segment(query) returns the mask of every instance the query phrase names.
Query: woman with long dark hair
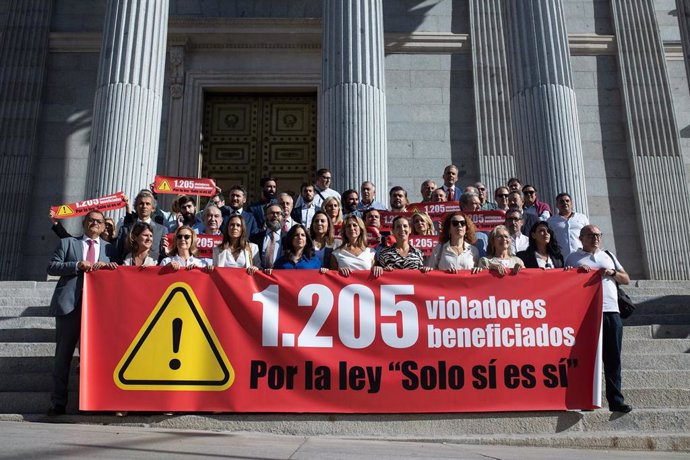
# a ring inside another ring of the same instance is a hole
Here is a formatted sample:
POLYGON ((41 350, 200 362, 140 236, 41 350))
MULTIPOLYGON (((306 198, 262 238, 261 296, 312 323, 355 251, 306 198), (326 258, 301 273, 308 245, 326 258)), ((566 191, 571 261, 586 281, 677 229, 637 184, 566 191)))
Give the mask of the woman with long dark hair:
POLYGON ((223 240, 220 246, 214 248, 213 253, 213 266, 220 267, 246 268, 249 275, 253 274, 257 271, 260 264, 260 259, 259 250, 257 245, 248 241, 246 224, 243 218, 239 215, 233 215, 228 219, 225 230, 223 234, 223 240))
MULTIPOLYGON (((315 254, 313 243, 305 227, 301 224, 297 224, 292 227, 284 238, 282 246, 282 255, 276 261, 273 267, 275 269, 321 269, 322 265, 321 261, 315 254)), ((267 274, 271 274, 271 269, 264 269, 267 274)), ((323 269, 324 273, 328 269, 323 269)))
POLYGON ((517 256, 524 262, 526 268, 540 268, 545 269, 560 268, 564 268, 564 261, 553 231, 546 221, 538 221, 532 226, 529 236, 529 244, 527 250, 518 252, 517 256))

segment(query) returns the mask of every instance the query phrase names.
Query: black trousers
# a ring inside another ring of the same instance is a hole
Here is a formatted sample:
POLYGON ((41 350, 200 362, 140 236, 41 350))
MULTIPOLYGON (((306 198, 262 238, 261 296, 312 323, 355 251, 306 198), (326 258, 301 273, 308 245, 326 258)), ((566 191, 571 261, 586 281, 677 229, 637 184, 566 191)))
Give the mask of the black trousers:
POLYGON ((622 321, 618 313, 611 313, 603 312, 603 332, 602 355, 604 367, 606 395, 607 400, 610 408, 624 404, 624 399, 621 389, 622 384, 621 371, 621 360, 623 329, 622 321))
POLYGON ((81 319, 81 308, 77 308, 69 314, 56 317, 56 347, 53 374, 53 392, 51 396, 51 402, 53 406, 59 405, 66 406, 68 397, 68 383, 71 363, 73 355, 80 337, 81 319))

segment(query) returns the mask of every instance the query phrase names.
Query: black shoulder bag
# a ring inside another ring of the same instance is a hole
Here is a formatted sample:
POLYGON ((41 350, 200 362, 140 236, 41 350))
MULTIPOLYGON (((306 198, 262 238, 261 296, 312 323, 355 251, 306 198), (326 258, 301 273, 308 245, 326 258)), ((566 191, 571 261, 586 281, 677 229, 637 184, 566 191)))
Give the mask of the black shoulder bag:
MULTIPOLYGON (((618 299, 618 305, 620 313, 620 317, 624 319, 630 317, 633 313, 635 311, 636 307, 634 303, 630 297, 620 286, 618 282, 616 282, 618 299)), ((611 253, 607 249, 606 253, 612 260, 614 264, 614 270, 616 270, 616 263, 614 258, 611 253)))

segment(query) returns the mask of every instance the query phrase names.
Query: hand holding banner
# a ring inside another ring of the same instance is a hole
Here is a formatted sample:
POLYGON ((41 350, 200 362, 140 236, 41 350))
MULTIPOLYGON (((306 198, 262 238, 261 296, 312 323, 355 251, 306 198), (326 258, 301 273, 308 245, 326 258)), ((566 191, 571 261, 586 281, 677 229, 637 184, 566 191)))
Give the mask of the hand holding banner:
POLYGON ((121 208, 126 206, 123 192, 119 192, 102 197, 80 201, 70 204, 65 204, 57 206, 51 206, 50 210, 51 218, 56 219, 60 219, 71 218, 85 215, 94 210, 102 212, 121 208))
POLYGON ((213 196, 216 192, 216 184, 213 179, 197 178, 173 177, 156 175, 155 178, 153 192, 157 194, 185 194, 205 196, 213 196))

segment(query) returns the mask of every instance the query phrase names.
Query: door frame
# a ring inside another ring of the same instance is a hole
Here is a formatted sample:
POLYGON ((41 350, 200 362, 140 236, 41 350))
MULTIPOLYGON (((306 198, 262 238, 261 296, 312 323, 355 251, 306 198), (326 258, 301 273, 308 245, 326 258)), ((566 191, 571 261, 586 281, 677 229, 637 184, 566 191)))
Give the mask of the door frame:
POLYGON ((198 177, 201 170, 201 157, 203 126, 204 96, 206 92, 239 93, 263 93, 316 92, 317 98, 317 134, 316 149, 317 165, 321 164, 322 156, 320 127, 322 118, 321 73, 288 74, 278 73, 273 74, 263 73, 256 74, 248 73, 213 73, 188 71, 186 75, 182 103, 171 108, 168 121, 180 120, 178 127, 169 124, 167 150, 165 157, 165 174, 186 177, 198 177))

